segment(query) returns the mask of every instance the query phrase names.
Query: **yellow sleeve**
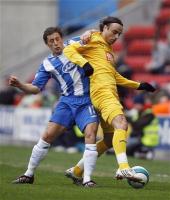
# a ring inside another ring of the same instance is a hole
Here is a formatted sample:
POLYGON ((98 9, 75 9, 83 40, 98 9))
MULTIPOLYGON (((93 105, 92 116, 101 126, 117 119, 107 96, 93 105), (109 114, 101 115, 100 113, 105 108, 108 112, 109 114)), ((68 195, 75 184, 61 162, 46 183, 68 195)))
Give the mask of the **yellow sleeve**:
POLYGON ((85 59, 79 52, 82 48, 81 44, 78 42, 74 42, 76 43, 73 43, 65 47, 63 51, 65 56, 72 62, 82 67, 85 66, 83 65, 89 61, 85 59))
POLYGON ((130 88, 137 89, 139 87, 140 83, 132 80, 130 80, 126 78, 121 75, 116 71, 115 77, 116 81, 116 84, 124 87, 129 87, 130 88))

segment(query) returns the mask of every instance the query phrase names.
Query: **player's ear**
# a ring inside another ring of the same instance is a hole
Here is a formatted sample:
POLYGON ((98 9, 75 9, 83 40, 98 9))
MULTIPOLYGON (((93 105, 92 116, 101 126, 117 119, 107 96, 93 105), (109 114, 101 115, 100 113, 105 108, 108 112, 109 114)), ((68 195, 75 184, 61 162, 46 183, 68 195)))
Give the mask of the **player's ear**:
POLYGON ((108 26, 106 25, 104 25, 103 30, 108 30, 108 26))

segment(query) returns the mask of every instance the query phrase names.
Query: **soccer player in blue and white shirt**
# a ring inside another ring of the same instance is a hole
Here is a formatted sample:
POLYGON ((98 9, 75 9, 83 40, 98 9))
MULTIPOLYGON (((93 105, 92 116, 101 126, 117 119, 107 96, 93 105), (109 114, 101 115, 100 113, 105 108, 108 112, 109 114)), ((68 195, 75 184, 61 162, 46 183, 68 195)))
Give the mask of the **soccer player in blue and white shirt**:
POLYGON ((83 157, 84 159, 84 170, 83 185, 86 187, 91 187, 95 186, 95 182, 91 180, 91 176, 95 166, 98 154, 96 148, 96 136, 98 125, 98 117, 94 109, 89 96, 89 76, 93 73, 93 69, 87 64, 82 68, 77 65, 72 63, 64 56, 62 52, 64 47, 61 30, 57 27, 49 27, 44 31, 43 38, 46 45, 48 46, 52 53, 47 57, 43 61, 38 70, 32 83, 33 84, 23 83, 15 76, 10 76, 9 81, 9 85, 16 87, 28 94, 36 94, 42 91, 49 79, 52 78, 57 81, 60 87, 61 91, 61 96, 57 105, 53 112, 46 129, 38 142, 33 148, 32 152, 26 172, 21 176, 12 182, 15 183, 30 183, 30 184, 34 182, 34 173, 40 162, 44 158, 48 152, 50 146, 54 139, 71 127, 76 123, 80 130, 84 132, 85 136, 85 149, 83 157))

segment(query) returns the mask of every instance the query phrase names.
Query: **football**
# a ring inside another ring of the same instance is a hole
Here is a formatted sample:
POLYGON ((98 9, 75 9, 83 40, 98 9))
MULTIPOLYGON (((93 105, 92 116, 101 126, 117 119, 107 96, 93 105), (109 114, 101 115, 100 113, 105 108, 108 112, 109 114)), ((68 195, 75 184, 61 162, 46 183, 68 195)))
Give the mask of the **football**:
POLYGON ((131 180, 127 180, 129 185, 136 189, 140 189, 144 187, 149 181, 149 172, 143 167, 139 166, 135 166, 131 168, 135 170, 135 171, 142 180, 143 181, 137 182, 131 180))

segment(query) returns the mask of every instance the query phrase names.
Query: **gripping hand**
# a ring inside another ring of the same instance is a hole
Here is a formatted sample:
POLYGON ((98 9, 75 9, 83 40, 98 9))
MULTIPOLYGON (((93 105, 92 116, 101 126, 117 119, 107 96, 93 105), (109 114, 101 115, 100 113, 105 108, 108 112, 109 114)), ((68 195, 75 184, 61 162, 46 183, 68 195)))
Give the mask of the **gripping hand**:
POLYGON ((93 74, 94 70, 92 66, 88 63, 89 62, 85 63, 85 65, 83 67, 85 74, 85 76, 91 76, 93 74))

